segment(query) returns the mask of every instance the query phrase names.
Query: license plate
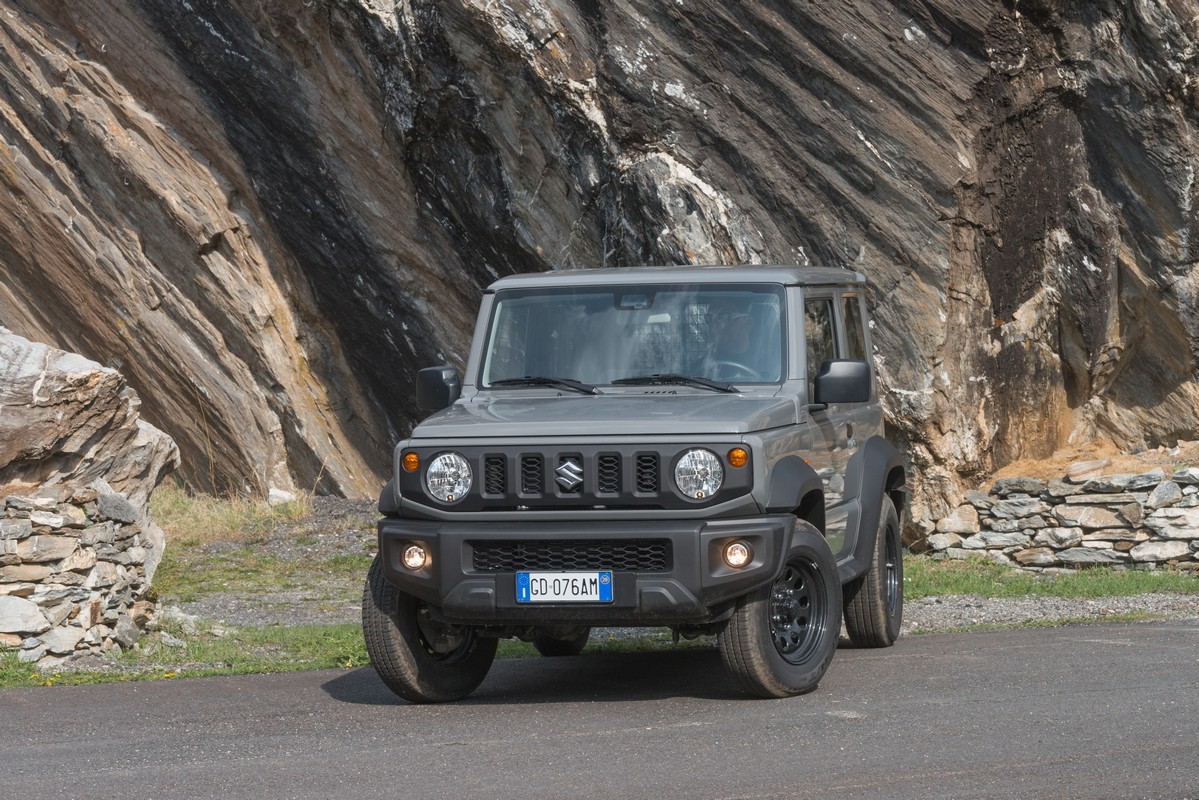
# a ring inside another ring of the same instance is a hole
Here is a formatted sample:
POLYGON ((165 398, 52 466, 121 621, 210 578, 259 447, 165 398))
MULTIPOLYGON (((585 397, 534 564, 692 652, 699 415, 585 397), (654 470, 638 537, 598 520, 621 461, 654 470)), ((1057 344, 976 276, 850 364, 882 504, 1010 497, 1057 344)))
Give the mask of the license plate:
POLYGON ((518 572, 516 576, 516 598, 518 603, 609 603, 613 601, 613 575, 611 571, 594 571, 590 572, 518 572))

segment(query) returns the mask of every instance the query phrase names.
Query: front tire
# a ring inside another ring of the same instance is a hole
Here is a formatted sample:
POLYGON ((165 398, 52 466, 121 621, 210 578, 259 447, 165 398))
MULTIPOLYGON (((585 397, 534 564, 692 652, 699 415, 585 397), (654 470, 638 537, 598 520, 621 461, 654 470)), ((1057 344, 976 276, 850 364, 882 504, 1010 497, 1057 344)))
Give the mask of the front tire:
POLYGON ((780 575, 771 583, 739 599, 732 617, 718 637, 719 648, 726 668, 747 692, 758 696, 778 698, 806 693, 815 689, 835 655, 841 624, 842 601, 836 563, 827 542, 815 527, 801 519, 796 524, 792 545, 780 575))
POLYGON ((851 640, 858 647, 882 648, 893 645, 900 634, 903 612, 903 569, 900 524, 893 501, 884 495, 880 511, 880 518, 871 565, 867 573, 845 585, 845 626, 851 640))
POLYGON ((452 625, 433 619, 425 603, 397 589, 385 577, 377 555, 370 568, 364 589, 363 612, 363 629, 366 648, 372 663, 383 682, 396 694, 412 703, 434 703, 458 700, 470 695, 483 680, 493 662, 498 643, 495 638, 481 638, 473 627, 452 625))

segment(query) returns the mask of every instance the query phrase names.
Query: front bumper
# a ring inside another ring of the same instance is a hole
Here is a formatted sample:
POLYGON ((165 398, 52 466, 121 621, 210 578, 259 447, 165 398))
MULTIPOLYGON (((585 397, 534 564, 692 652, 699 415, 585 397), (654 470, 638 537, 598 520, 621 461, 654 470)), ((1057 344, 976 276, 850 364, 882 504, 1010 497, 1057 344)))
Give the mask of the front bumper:
POLYGON ((696 624, 711 621, 734 599, 772 580, 780 569, 795 521, 789 514, 700 521, 687 520, 547 522, 450 522, 387 518, 379 522, 379 553, 385 576, 395 587, 436 607, 447 620, 458 623, 488 625, 586 624, 629 625, 696 624), (550 547, 560 544, 585 546, 590 542, 631 543, 646 540, 668 541, 669 557, 653 571, 642 571, 634 564, 617 570, 607 563, 586 564, 585 569, 614 570, 614 602, 582 604, 558 603, 517 604, 516 599, 516 570, 476 563, 476 549, 499 542, 515 546, 550 547), (738 539, 750 542, 754 555, 749 565, 736 570, 725 565, 719 554, 725 542, 738 539), (411 543, 420 543, 430 554, 430 562, 418 571, 404 567, 401 554, 411 543))

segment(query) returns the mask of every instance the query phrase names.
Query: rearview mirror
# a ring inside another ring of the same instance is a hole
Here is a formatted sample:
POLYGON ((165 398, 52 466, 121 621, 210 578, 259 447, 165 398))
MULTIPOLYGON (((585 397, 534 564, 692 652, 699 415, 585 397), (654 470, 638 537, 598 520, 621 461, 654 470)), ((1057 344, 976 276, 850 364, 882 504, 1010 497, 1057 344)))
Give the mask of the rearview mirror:
POLYGON ((461 384, 456 370, 452 366, 445 365, 422 369, 418 372, 416 384, 416 400, 418 408, 425 411, 438 411, 451 405, 461 396, 461 384))
POLYGON ((813 402, 817 404, 854 403, 869 401, 871 392, 871 376, 869 364, 865 361, 847 360, 827 360, 822 362, 820 370, 815 379, 813 390, 813 402))

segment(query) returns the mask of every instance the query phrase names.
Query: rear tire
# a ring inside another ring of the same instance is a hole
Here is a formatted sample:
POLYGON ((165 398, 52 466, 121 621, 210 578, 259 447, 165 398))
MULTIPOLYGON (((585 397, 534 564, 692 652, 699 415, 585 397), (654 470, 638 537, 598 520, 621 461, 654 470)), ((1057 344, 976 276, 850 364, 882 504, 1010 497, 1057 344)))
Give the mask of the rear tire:
POLYGON ((494 658, 498 643, 495 638, 481 638, 473 627, 452 625, 434 620, 425 603, 397 589, 386 580, 377 555, 365 583, 363 606, 363 629, 366 648, 375 669, 385 684, 399 696, 414 703, 437 703, 462 699, 475 690, 487 674, 494 658))
POLYGON ((806 693, 816 689, 835 654, 841 625, 842 601, 836 563, 827 542, 814 526, 798 519, 792 545, 780 575, 771 583, 739 599, 732 617, 717 638, 725 667, 747 692, 758 696, 779 698, 806 693))
POLYGON ((586 645, 590 635, 590 627, 584 627, 563 638, 558 638, 547 635, 538 636, 532 640, 532 644, 542 656, 549 657, 575 656, 580 654, 586 645))
POLYGON ((900 634, 903 612, 903 569, 901 535, 898 515, 892 500, 884 495, 880 512, 880 518, 871 565, 867 572, 845 585, 845 625, 851 641, 859 647, 881 648, 893 645, 900 634))

